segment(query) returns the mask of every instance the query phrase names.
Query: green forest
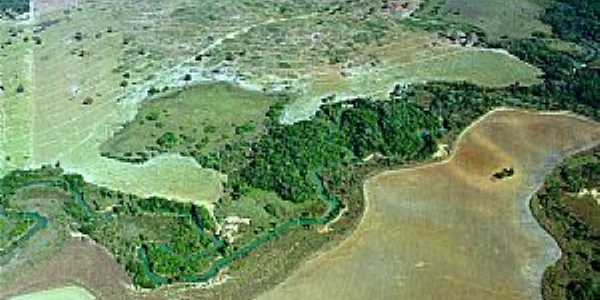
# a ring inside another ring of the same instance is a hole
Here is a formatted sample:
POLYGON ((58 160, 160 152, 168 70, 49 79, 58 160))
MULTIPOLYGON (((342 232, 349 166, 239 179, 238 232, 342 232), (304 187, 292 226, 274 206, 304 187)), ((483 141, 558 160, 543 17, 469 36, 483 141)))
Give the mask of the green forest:
POLYGON ((594 150, 580 154, 568 159, 547 178, 544 189, 533 198, 531 206, 534 214, 547 231, 557 240, 562 252, 562 256, 558 263, 547 270, 543 279, 544 295, 545 300, 564 299, 598 299, 600 295, 600 219, 600 209, 595 198, 592 194, 579 194, 585 190, 590 191, 600 189, 600 147, 594 150))
POLYGON ((10 16, 10 17, 14 17, 14 15, 23 14, 21 13, 29 12, 30 8, 29 3, 30 5, 29 0, 2 0, 0 3, 0 15, 4 14, 10 16))

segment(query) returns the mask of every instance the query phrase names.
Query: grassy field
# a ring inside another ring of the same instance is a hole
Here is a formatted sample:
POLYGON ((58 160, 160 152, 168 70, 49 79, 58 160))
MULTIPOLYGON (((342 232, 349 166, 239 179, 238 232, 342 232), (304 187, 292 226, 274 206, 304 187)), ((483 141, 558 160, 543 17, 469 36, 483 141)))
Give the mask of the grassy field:
POLYGON ((440 11, 444 16, 448 20, 456 22, 464 22, 480 28, 484 30, 490 40, 497 40, 504 37, 515 38, 523 38, 530 37, 532 33, 539 32, 550 33, 551 31, 548 25, 541 22, 538 17, 552 1, 548 0, 480 0, 475 1, 471 0, 448 0, 440 11))
MULTIPOLYGON (((411 31, 397 22, 404 14, 366 0, 342 6, 340 1, 274 1, 262 4, 228 1, 201 3, 183 0, 157 2, 125 0, 119 2, 119 10, 113 9, 115 1, 80 1, 76 7, 71 0, 38 3, 32 27, 26 25, 22 33, 12 35, 7 24, 2 32, 11 43, 2 49, 6 100, 2 105, 3 133, 1 150, 3 169, 8 170, 21 167, 37 167, 58 162, 68 171, 81 173, 87 178, 115 189, 135 187, 135 168, 125 164, 109 162, 101 157, 101 145, 109 140, 124 124, 133 120, 141 102, 187 85, 227 81, 244 88, 271 91, 284 91, 298 98, 287 110, 283 121, 290 122, 308 117, 318 109, 322 98, 334 94, 342 99, 360 95, 383 95, 397 84, 435 80, 467 80, 491 86, 507 85, 517 81, 526 84, 537 82, 538 71, 503 54, 446 46, 428 48, 436 39, 428 33, 411 31), (500 73, 506 76, 485 76, 500 73)), ((207 118, 202 125, 207 135, 194 133, 189 119, 181 124, 165 124, 176 139, 187 137, 186 145, 177 144, 177 150, 213 150, 232 137, 231 114, 220 113, 207 118)), ((254 108, 232 125, 252 128, 251 120, 260 131, 260 120, 268 104, 249 96, 252 92, 241 91, 234 97, 248 100, 239 107, 254 108)), ((140 151, 141 140, 120 136, 106 147, 123 153, 140 151)), ((137 191, 154 186, 158 194, 176 198, 172 181, 159 180, 145 187, 125 191, 137 191)), ((211 172, 197 168, 194 181, 219 184, 211 172)), ((215 100, 225 112, 230 102, 220 102, 221 96, 205 99, 205 108, 216 109, 215 100)), ((200 197, 215 200, 219 197, 217 193, 210 197, 203 193, 200 197)), ((194 89, 183 93, 182 97, 193 97, 194 89)), ((172 135, 166 135, 162 142, 174 140, 172 135)))
POLYGON ((154 155, 167 151, 193 155, 197 153, 207 154, 217 150, 224 145, 243 138, 247 138, 259 135, 264 130, 263 121, 270 106, 278 102, 276 97, 268 96, 262 93, 244 90, 228 84, 212 84, 192 87, 181 92, 144 103, 135 119, 129 123, 110 140, 102 146, 101 151, 127 159, 131 160, 147 158, 147 153, 154 155))
POLYGON ((34 0, 30 2, 33 3, 34 8, 34 12, 37 16, 41 16, 58 10, 63 10, 72 9, 79 3, 84 1, 81 0, 34 0))
POLYGON ((220 53, 216 53, 206 60, 208 65, 215 64, 226 57, 225 53, 232 53, 227 64, 253 83, 264 88, 276 88, 291 92, 298 97, 287 109, 281 121, 288 123, 308 118, 314 114, 324 98, 332 97, 338 101, 360 96, 376 96, 383 98, 397 85, 441 80, 450 81, 466 81, 490 87, 506 86, 518 81, 524 86, 539 83, 540 71, 500 52, 492 52, 472 47, 458 47, 430 32, 406 26, 398 15, 385 9, 375 8, 370 4, 361 3, 331 15, 317 14, 307 15, 292 19, 287 19, 252 28, 247 33, 223 42, 220 53), (238 49, 245 49, 239 54, 238 49))
POLYGON ((38 292, 30 294, 10 298, 10 300, 92 300, 97 299, 86 290, 82 288, 73 286, 68 287, 60 288, 46 291, 38 292))
POLYGON ((373 65, 368 64, 355 66, 351 68, 343 68, 336 66, 316 67, 305 84, 307 88, 298 99, 287 108, 283 121, 288 123, 311 116, 321 104, 323 98, 334 97, 328 101, 347 100, 358 96, 385 99, 395 86, 434 81, 465 81, 488 87, 502 87, 518 82, 524 85, 540 84, 540 70, 502 52, 476 48, 458 47, 437 39, 427 33, 406 31, 400 34, 388 43, 365 50, 367 56, 376 58, 377 63, 373 65))
POLYGON ((557 164, 562 156, 599 142, 600 132, 598 125, 571 116, 556 114, 538 114, 519 111, 496 111, 482 119, 463 134, 452 157, 446 162, 384 173, 368 180, 364 188, 368 198, 368 207, 364 219, 352 236, 338 247, 311 260, 281 285, 257 299, 363 299, 367 298, 390 299, 541 299, 540 282, 544 268, 558 259, 558 249, 555 242, 543 231, 529 212, 528 200, 543 181, 544 176, 557 164), (514 176, 494 180, 493 175, 504 168, 514 168, 514 176))
POLYGON ((30 133, 32 129, 30 116, 33 110, 32 101, 32 93, 33 79, 31 75, 33 64, 33 53, 31 47, 27 44, 22 42, 21 38, 25 35, 26 30, 24 26, 19 26, 5 22, 0 22, 0 38, 5 41, 0 52, 0 65, 2 69, 0 80, 3 88, 0 94, 1 99, 0 108, 0 175, 4 175, 10 170, 23 165, 31 158, 32 152, 30 147, 31 143, 31 137, 30 133))
POLYGON ((214 170, 202 168, 197 162, 190 158, 171 154, 158 156, 143 164, 130 164, 102 157, 98 153, 98 159, 94 161, 86 160, 90 165, 79 164, 70 166, 68 171, 78 174, 84 174, 88 180, 100 186, 127 193, 131 193, 142 197, 159 196, 176 201, 189 202, 211 206, 222 194, 222 183, 226 181, 226 176, 214 170), (96 168, 90 172, 89 168, 96 168))
POLYGON ((136 52, 128 48, 125 42, 131 34, 122 31, 130 25, 120 21, 137 7, 129 5, 123 12, 105 10, 102 3, 83 2, 79 8, 67 12, 59 10, 37 15, 36 25, 33 29, 24 24, 18 26, 3 23, 2 33, 8 41, 3 47, 0 62, 3 66, 2 81, 3 85, 2 120, 0 147, 1 160, 0 169, 3 173, 16 168, 32 167, 59 162, 67 170, 80 173, 102 185, 143 195, 151 194, 176 199, 182 197, 184 201, 204 201, 211 202, 219 198, 221 178, 212 171, 203 169, 191 161, 172 156, 163 157, 143 167, 116 162, 101 157, 99 148, 121 125, 135 115, 138 101, 149 96, 146 92, 134 101, 121 102, 119 97, 128 92, 122 81, 127 77, 132 81, 149 75, 159 67, 140 70, 123 75, 129 71, 123 66, 130 57, 143 57, 136 52), (155 176, 142 176, 147 170, 155 176), (106 23, 105 20, 117 20, 115 24, 106 23), (185 184, 184 178, 197 184, 185 184))

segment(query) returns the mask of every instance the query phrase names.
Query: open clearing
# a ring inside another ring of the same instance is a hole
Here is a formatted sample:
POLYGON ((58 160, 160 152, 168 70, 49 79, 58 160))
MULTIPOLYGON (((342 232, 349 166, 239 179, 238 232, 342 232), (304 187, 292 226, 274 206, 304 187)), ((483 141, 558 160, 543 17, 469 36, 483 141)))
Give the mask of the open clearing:
MULTIPOLYGON (((210 203, 220 197, 222 177, 211 170, 204 169, 192 160, 171 156, 162 157, 143 166, 139 166, 118 162, 101 157, 99 149, 100 144, 110 138, 112 133, 135 114, 137 103, 133 102, 122 103, 117 100, 125 91, 120 85, 123 76, 117 70, 123 57, 125 33, 119 30, 128 25, 118 22, 112 27, 104 21, 113 19, 120 12, 109 11, 86 2, 92 9, 88 12, 86 8, 67 15, 60 9, 38 17, 39 24, 33 31, 26 27, 2 52, 3 80, 7 89, 2 102, 2 137, 0 141, 2 173, 17 168, 35 168, 45 164, 53 164, 59 162, 66 171, 80 173, 88 180, 113 189, 145 196, 151 195, 186 201, 202 201, 210 203), (24 86, 24 92, 15 92, 20 84, 24 86), (39 38, 39 44, 32 42, 32 35, 39 38)), ((141 72, 141 76, 147 76, 148 72, 141 72)))
POLYGON ((445 162, 384 173, 366 181, 365 190, 368 197, 368 209, 361 224, 349 239, 333 250, 311 260, 281 285, 258 299, 492 299, 540 299, 541 276, 546 266, 556 261, 560 252, 554 241, 542 230, 529 211, 528 200, 544 180, 544 176, 566 155, 591 146, 600 141, 600 125, 566 114, 546 114, 507 110, 499 110, 486 115, 463 133, 451 158, 445 162), (514 168, 514 175, 500 179, 493 179, 493 175, 505 168, 514 168))
MULTIPOLYGON (((5 45, 0 56, 0 84, 3 88, 0 92, 0 176, 5 175, 8 171, 24 164, 31 157, 30 142, 31 123, 29 117, 32 111, 31 100, 32 95, 30 87, 32 83, 31 70, 33 62, 33 54, 30 47, 18 42, 10 45, 5 45)), ((11 26, 7 23, 0 21, 0 39, 5 40, 10 36, 9 30, 16 32, 24 29, 19 26, 11 26)))
POLYGON ((540 32, 551 33, 549 26, 541 22, 538 17, 552 1, 546 0, 448 0, 444 6, 442 13, 445 14, 447 19, 459 22, 464 22, 482 28, 491 40, 497 40, 503 37, 518 38, 525 38, 530 37, 533 32, 540 32))
POLYGON ((245 90, 229 84, 202 84, 195 87, 191 87, 177 93, 145 102, 135 119, 129 123, 110 140, 101 147, 102 152, 107 152, 129 160, 147 157, 140 157, 139 153, 150 151, 157 153, 163 151, 194 154, 198 152, 205 154, 218 150, 225 144, 229 144, 242 137, 254 137, 263 131, 263 121, 270 106, 276 103, 277 98, 263 93, 245 90))
POLYGON ((130 164, 98 156, 92 165, 95 169, 91 172, 88 165, 72 165, 66 170, 79 174, 86 174, 86 179, 98 185, 120 191, 125 191, 143 197, 157 196, 173 200, 206 205, 210 207, 213 202, 218 199, 222 192, 222 183, 226 180, 226 176, 216 171, 203 168, 192 158, 169 154, 158 156, 143 164, 130 164))
POLYGON ((75 6, 80 0, 32 0, 30 3, 33 5, 36 15, 43 15, 54 11, 61 10, 69 9, 75 6))
POLYGON ((379 66, 364 65, 345 70, 331 66, 324 69, 316 69, 307 84, 307 89, 302 96, 288 107, 282 121, 289 123, 312 116, 322 103, 321 99, 332 96, 334 101, 341 101, 359 97, 371 97, 384 100, 397 84, 402 85, 435 81, 465 81, 488 87, 503 87, 518 82, 524 85, 532 85, 540 82, 541 71, 503 52, 477 48, 458 47, 430 37, 423 38, 424 32, 407 32, 404 37, 391 44, 370 49, 368 54, 379 58, 379 66))
POLYGON ((70 286, 67 287, 29 294, 15 297, 14 297, 9 300, 93 300, 96 298, 86 290, 79 287, 70 286))

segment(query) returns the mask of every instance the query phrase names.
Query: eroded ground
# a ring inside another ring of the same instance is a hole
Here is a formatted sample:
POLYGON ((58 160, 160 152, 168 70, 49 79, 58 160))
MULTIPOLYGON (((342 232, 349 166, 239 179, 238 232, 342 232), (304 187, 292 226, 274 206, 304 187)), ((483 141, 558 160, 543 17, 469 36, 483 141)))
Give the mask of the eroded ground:
POLYGON ((446 162, 384 173, 369 180, 364 187, 369 199, 368 209, 363 221, 351 238, 337 248, 310 261, 285 282, 258 299, 523 299, 539 299, 541 276, 545 267, 557 259, 560 252, 555 243, 539 226, 529 212, 528 200, 542 182, 544 177, 565 155, 597 143, 600 138, 600 128, 597 124, 568 115, 554 114, 537 114, 518 111, 499 110, 489 114, 464 133, 452 158, 446 162), (506 169, 514 169, 514 175, 496 179, 493 175, 506 169))

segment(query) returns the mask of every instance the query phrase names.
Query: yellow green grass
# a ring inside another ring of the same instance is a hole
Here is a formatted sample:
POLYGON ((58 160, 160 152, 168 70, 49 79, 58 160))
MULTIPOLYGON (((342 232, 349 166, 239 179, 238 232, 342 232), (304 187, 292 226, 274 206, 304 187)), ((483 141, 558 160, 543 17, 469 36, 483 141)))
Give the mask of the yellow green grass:
POLYGON ((101 147, 102 151, 122 155, 128 152, 132 157, 137 152, 143 152, 149 150, 145 147, 151 145, 158 147, 157 140, 166 133, 172 133, 177 141, 168 147, 169 152, 198 152, 207 153, 217 150, 222 146, 233 141, 239 136, 249 137, 258 135, 263 129, 262 122, 270 106, 277 101, 276 97, 267 96, 263 93, 241 89, 230 84, 220 84, 206 84, 187 88, 181 92, 145 102, 135 119, 129 123, 110 140, 101 147), (242 135, 238 129, 245 126, 247 128, 242 135))
MULTIPOLYGON (((138 166, 110 160, 100 156, 99 146, 136 112, 137 106, 136 102, 120 102, 118 98, 126 92, 120 85, 122 74, 116 71, 120 67, 125 35, 118 22, 109 33, 106 21, 115 19, 112 11, 86 6, 81 10, 71 13, 68 20, 64 19, 62 10, 41 17, 40 21, 58 18, 59 22, 36 34, 42 41, 41 45, 22 42, 20 38, 16 40, 14 50, 7 51, 9 55, 3 62, 3 73, 12 75, 8 79, 17 78, 25 87, 25 92, 17 94, 12 92, 18 83, 17 79, 7 81, 6 87, 12 91, 6 93, 7 101, 2 101, 3 130, 2 147, 6 169, 29 167, 35 168, 45 164, 60 163, 67 172, 76 172, 95 183, 114 189, 146 196, 153 195, 184 201, 200 201, 208 203, 219 198, 223 177, 210 170, 204 169, 192 160, 169 156, 159 158, 143 166, 138 166), (80 41, 76 37, 79 32, 84 37, 80 41)), ((22 35, 31 37, 30 30, 22 35)))
POLYGON ((534 113, 512 110, 499 110, 487 115, 475 123, 460 136, 454 155, 449 160, 408 169, 387 172, 369 179, 365 185, 367 208, 362 222, 351 236, 339 246, 309 261, 282 284, 257 299, 460 299, 541 299, 541 279, 544 269, 558 258, 559 250, 555 242, 542 229, 529 211, 529 199, 542 183, 546 174, 565 156, 600 143, 600 127, 597 123, 570 115, 534 113), (514 175, 500 180, 492 178, 494 173, 510 167, 515 169, 514 175))
POLYGON ((539 15, 543 13, 547 5, 553 1, 549 0, 448 0, 444 7, 444 11, 447 15, 446 18, 453 21, 465 22, 483 29, 491 40, 497 40, 504 36, 512 38, 525 38, 530 37, 533 32, 542 32, 551 33, 550 27, 542 22, 538 19, 539 15))
POLYGON ((123 191, 144 197, 157 196, 177 201, 188 202, 205 205, 210 208, 212 203, 218 200, 223 191, 222 184, 226 180, 226 176, 214 170, 202 168, 193 158, 176 155, 164 155, 156 157, 143 164, 131 164, 101 157, 97 154, 94 160, 89 159, 83 163, 71 165, 67 170, 78 174, 86 174, 86 179, 100 186, 104 186, 114 190, 123 191))
MULTIPOLYGON (((0 176, 17 166, 23 165, 31 156, 31 117, 33 106, 32 100, 33 80, 31 73, 33 66, 33 53, 31 47, 27 44, 21 43, 20 39, 5 46, 0 52, 0 81, 5 89, 0 96, 0 176), (22 91, 18 91, 19 86, 23 87, 22 91)), ((27 36, 27 27, 1 22, 0 27, 0 37, 2 41, 8 40, 8 31, 11 27, 16 31, 23 31, 20 37, 27 36)))
POLYGON ((344 70, 336 65, 323 68, 315 68, 307 81, 305 93, 287 109, 283 122, 290 122, 310 116, 319 106, 323 98, 331 96, 337 101, 357 97, 370 97, 385 99, 395 86, 434 81, 465 81, 488 87, 504 87, 518 82, 522 85, 532 85, 540 83, 542 72, 537 68, 525 63, 503 51, 479 48, 463 47, 454 46, 421 32, 408 31, 400 34, 393 42, 366 50, 368 54, 379 58, 380 64, 360 66, 344 70), (343 71, 350 75, 342 75, 343 71))
POLYGON ((80 287, 72 286, 60 288, 45 291, 28 294, 10 298, 10 300, 92 300, 97 299, 88 291, 80 287))
MULTIPOLYGON (((269 89, 284 82, 289 83, 291 92, 300 97, 287 109, 285 121, 295 121, 311 115, 318 107, 322 97, 334 94, 340 99, 356 96, 383 95, 397 84, 437 80, 466 80, 483 85, 502 86, 518 81, 525 85, 535 83, 540 72, 502 53, 433 44, 437 40, 428 33, 409 30, 396 22, 391 15, 369 1, 354 4, 353 9, 338 15, 329 15, 321 1, 309 1, 310 5, 298 6, 291 0, 287 6, 298 10, 295 14, 287 15, 277 8, 255 6, 237 1, 223 1, 199 4, 192 1, 177 0, 159 2, 126 0, 118 2, 119 9, 114 9, 117 1, 82 2, 67 15, 61 10, 49 10, 36 16, 36 22, 57 21, 35 35, 41 39, 41 44, 21 42, 20 37, 6 57, 0 58, 11 90, 17 82, 12 77, 24 82, 25 91, 17 95, 6 95, 2 105, 1 169, 10 169, 58 163, 68 171, 81 173, 88 180, 116 189, 131 188, 139 182, 138 167, 100 157, 100 146, 112 138, 122 125, 135 117, 140 102, 146 99, 150 88, 180 87, 185 84, 182 79, 185 74, 192 73, 193 83, 229 80, 244 86, 269 89), (351 41, 356 33, 370 33, 373 26, 387 29, 378 41, 350 46, 339 41, 351 41), (332 45, 350 59, 345 62, 333 63, 326 58, 332 45), (356 14, 367 14, 374 6, 377 10, 371 20, 375 25, 352 21, 356 14), (322 34, 318 43, 314 41, 314 22, 323 21, 319 30, 322 34), (234 20, 224 13, 230 9, 240 17, 234 20), (195 59, 197 54, 210 55, 210 58, 195 59), (289 67, 272 69, 272 64, 289 67)), ((218 111, 222 119, 209 117, 222 135, 229 135, 235 110, 221 109, 217 98, 207 98, 205 113, 218 111)), ((173 199, 182 195, 169 193, 179 184, 177 179, 154 176, 155 180, 134 191, 146 194, 152 191, 173 199)), ((220 184, 220 176, 195 164, 188 164, 185 170, 195 170, 188 175, 190 185, 208 183, 207 191, 217 191, 213 187, 220 184)), ((247 114, 240 115, 239 121, 254 119, 265 111, 266 103, 254 106, 240 105, 247 114)), ((159 160, 165 167, 154 165, 152 170, 173 173, 165 169, 183 162, 169 163, 164 158, 159 160)), ((209 196, 207 192, 194 197, 214 201, 220 197, 219 192, 209 196)), ((217 141, 207 147, 206 152, 224 143, 217 141)), ((31 38, 31 27, 25 33, 31 38)))

